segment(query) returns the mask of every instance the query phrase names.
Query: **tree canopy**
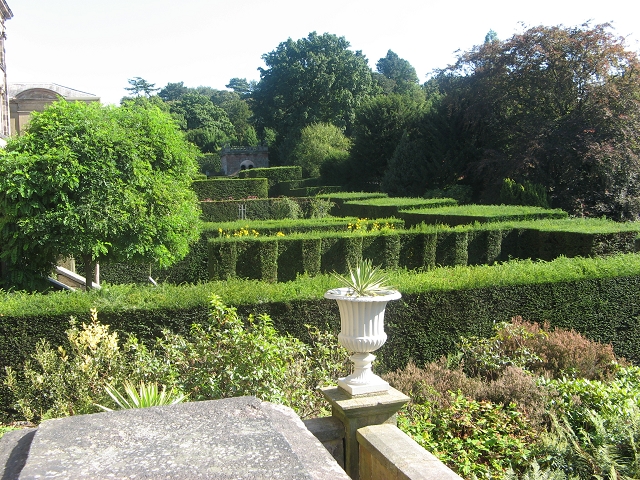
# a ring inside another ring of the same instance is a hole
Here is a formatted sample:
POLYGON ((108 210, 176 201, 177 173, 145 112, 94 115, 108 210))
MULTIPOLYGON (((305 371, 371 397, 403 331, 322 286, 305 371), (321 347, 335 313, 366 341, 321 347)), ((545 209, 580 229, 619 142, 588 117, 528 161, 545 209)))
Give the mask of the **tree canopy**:
POLYGON ((260 80, 253 93, 255 117, 260 128, 268 127, 276 130, 279 146, 286 137, 298 137, 299 133, 305 126, 318 122, 330 123, 342 129, 349 135, 354 125, 356 108, 377 88, 372 81, 372 75, 365 56, 359 51, 349 50, 350 44, 345 38, 326 33, 322 35, 312 32, 305 38, 283 42, 273 51, 262 56, 267 68, 260 68, 260 80))
POLYGON ((547 187, 554 206, 563 208, 571 212, 630 219, 640 213, 640 137, 640 65, 637 54, 625 49, 624 39, 614 36, 608 24, 593 26, 586 24, 579 27, 533 27, 502 42, 495 38, 461 55, 455 65, 441 72, 437 80, 444 95, 445 110, 452 123, 465 126, 459 132, 459 149, 469 151, 466 175, 485 195, 485 200, 494 200, 489 193, 499 191, 503 179, 527 180, 547 187))
POLYGON ((39 275, 48 275, 59 256, 72 256, 84 260, 88 282, 92 279, 91 266, 99 260, 155 262, 162 266, 170 265, 186 255, 190 243, 199 237, 199 211, 196 197, 190 185, 196 169, 195 150, 188 144, 170 116, 153 106, 142 107, 133 103, 118 107, 60 101, 54 103, 43 112, 34 114, 24 134, 9 140, 6 150, 0 152, 0 238, 3 246, 1 256, 9 265, 8 285, 28 286, 39 275))
POLYGON ((305 127, 301 132, 300 140, 293 149, 293 165, 300 165, 303 170, 303 176, 306 178, 314 178, 320 176, 320 171, 323 164, 327 162, 338 162, 346 160, 349 154, 349 150, 351 142, 340 129, 333 125, 324 123, 316 123, 305 127))

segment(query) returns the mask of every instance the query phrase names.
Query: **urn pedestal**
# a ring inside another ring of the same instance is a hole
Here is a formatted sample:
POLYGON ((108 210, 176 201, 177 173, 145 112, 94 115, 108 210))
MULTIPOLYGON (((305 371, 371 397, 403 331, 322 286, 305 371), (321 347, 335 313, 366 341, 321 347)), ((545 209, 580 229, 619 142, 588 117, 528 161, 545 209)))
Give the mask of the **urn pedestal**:
POLYGON ((375 296, 360 296, 350 295, 352 289, 346 288, 338 288, 327 291, 323 297, 336 300, 339 307, 341 322, 341 331, 338 337, 339 343, 349 351, 353 353, 350 357, 354 364, 354 370, 352 374, 338 380, 338 386, 343 389, 351 395, 365 395, 389 390, 389 384, 372 372, 372 362, 376 357, 371 353, 377 350, 386 342, 387 336, 384 330, 384 317, 386 305, 389 301, 401 298, 401 294, 393 289, 384 294, 375 296))

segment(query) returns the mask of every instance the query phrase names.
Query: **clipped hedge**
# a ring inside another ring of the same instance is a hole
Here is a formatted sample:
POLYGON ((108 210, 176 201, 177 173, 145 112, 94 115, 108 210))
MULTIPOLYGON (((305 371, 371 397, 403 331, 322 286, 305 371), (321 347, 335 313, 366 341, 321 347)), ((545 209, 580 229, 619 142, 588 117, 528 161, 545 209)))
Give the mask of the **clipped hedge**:
POLYGON ((301 247, 295 247, 296 254, 285 255, 279 247, 276 273, 263 273, 247 268, 248 275, 235 271, 238 262, 247 264, 245 243, 256 241, 252 237, 257 234, 261 242, 288 243, 290 235, 307 242, 336 243, 335 237, 349 237, 364 234, 361 250, 350 256, 369 258, 386 268, 429 269, 439 266, 480 265, 515 259, 552 260, 561 256, 572 257, 592 257, 637 251, 637 237, 640 230, 640 223, 621 223, 600 219, 574 219, 480 224, 451 227, 440 225, 425 225, 409 230, 402 229, 402 220, 396 219, 364 220, 352 218, 329 217, 324 219, 245 221, 205 224, 202 237, 193 247, 186 258, 172 267, 162 269, 126 264, 101 264, 102 280, 111 283, 147 283, 149 274, 157 280, 173 283, 195 283, 238 276, 259 279, 292 280, 298 274, 315 275, 320 272, 345 271, 347 258, 340 249, 324 247, 323 253, 307 253, 303 264, 301 247), (222 236, 216 242, 224 243, 231 236, 234 247, 212 247, 208 240, 222 236), (333 240, 321 240, 331 236, 333 240))
POLYGON ((253 220, 265 220, 271 218, 271 199, 265 198, 260 199, 228 200, 200 202, 203 222, 226 222, 239 219, 241 208, 244 208, 245 218, 253 220))
POLYGON ((224 200, 243 199, 251 197, 258 198, 268 198, 268 182, 266 178, 248 178, 244 179, 234 178, 212 178, 207 180, 197 180, 192 183, 192 187, 200 201, 207 200, 224 200))
MULTIPOLYGON (((453 351, 460 336, 491 336, 495 322, 506 321, 518 314, 531 321, 549 321, 551 325, 576 330, 597 341, 612 344, 617 354, 640 365, 640 254, 626 254, 602 258, 560 258, 551 262, 516 261, 490 266, 440 268, 420 273, 401 271, 392 272, 390 280, 403 294, 402 300, 389 303, 385 317, 388 341, 378 352, 378 372, 403 367, 410 358, 421 364, 453 351)), ((89 308, 97 307, 100 320, 123 334, 129 332, 148 340, 160 335, 162 327, 184 333, 193 322, 202 322, 206 316, 208 296, 215 291, 229 304, 237 306, 241 314, 268 313, 279 330, 307 340, 305 323, 336 331, 340 327, 337 304, 322 298, 324 291, 337 286, 337 281, 327 274, 312 278, 304 277, 292 282, 274 283, 234 280, 189 286, 162 285, 158 287, 112 286, 89 294, 60 292, 47 295, 0 292, 0 372, 8 365, 18 366, 30 355, 38 338, 46 338, 54 345, 64 345, 69 318, 72 314, 80 321, 87 319, 89 308)), ((8 392, 0 386, 0 400, 6 408, 8 392)))
POLYGON ((298 180, 302 179, 302 167, 298 166, 283 166, 279 167, 255 168, 238 171, 238 178, 266 178, 268 181, 268 185, 270 189, 279 183, 294 180, 298 180))
POLYGON ((485 223, 490 222, 523 221, 541 219, 564 219, 568 217, 567 213, 559 209, 546 209, 539 207, 507 205, 465 205, 461 206, 438 206, 438 208, 416 209, 401 209, 397 215, 405 220, 407 228, 423 223, 430 224, 440 224, 452 226, 471 224, 475 222, 485 223))
POLYGON ((340 208, 340 215, 349 216, 353 216, 361 218, 381 218, 394 216, 399 217, 399 211, 415 209, 428 209, 446 206, 454 206, 458 204, 454 199, 448 198, 439 198, 427 199, 404 197, 380 197, 361 200, 352 200, 344 202, 340 208))

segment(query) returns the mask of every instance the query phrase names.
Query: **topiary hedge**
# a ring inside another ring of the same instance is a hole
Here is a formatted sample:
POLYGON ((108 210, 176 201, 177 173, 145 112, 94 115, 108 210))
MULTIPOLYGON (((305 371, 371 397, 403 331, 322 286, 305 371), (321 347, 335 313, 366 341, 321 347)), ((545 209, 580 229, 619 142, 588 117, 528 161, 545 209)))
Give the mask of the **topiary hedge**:
POLYGON ((266 178, 268 181, 268 185, 270 189, 279 183, 294 180, 298 180, 302 179, 302 167, 298 166, 284 166, 280 167, 255 168, 238 171, 238 178, 266 178))
MULTIPOLYGON (((369 218, 400 217, 400 211, 415 209, 428 209, 446 206, 457 206, 456 200, 449 198, 440 198, 426 199, 407 197, 396 197, 392 198, 386 197, 379 197, 360 200, 352 200, 344 202, 340 208, 340 215, 351 216, 355 216, 361 218, 369 218)), ((413 225, 420 222, 410 224, 413 225)))
POLYGON ((212 178, 207 180, 197 180, 192 183, 192 187, 200 201, 207 200, 234 200, 249 198, 268 198, 268 182, 266 178, 249 178, 245 179, 231 178, 212 178))
MULTIPOLYGON (((551 325, 576 330, 595 340, 613 345, 616 353, 636 363, 640 360, 640 254, 628 254, 601 258, 560 258, 551 262, 518 261, 489 266, 442 268, 420 273, 401 271, 392 272, 390 280, 403 294, 402 300, 390 302, 385 315, 388 341, 378 352, 378 372, 404 366, 412 358, 418 365, 454 351, 459 336, 491 336, 495 322, 506 321, 517 314, 530 321, 549 321, 551 325)), ((89 308, 97 307, 102 322, 110 325, 121 333, 131 332, 145 339, 151 339, 159 335, 162 328, 184 333, 193 322, 201 322, 207 314, 207 298, 213 292, 219 294, 226 303, 237 306, 241 313, 268 313, 279 330, 307 340, 305 323, 336 331, 339 327, 338 305, 322 298, 324 291, 337 286, 337 281, 327 274, 313 278, 303 277, 288 283, 271 283, 234 280, 189 286, 162 285, 158 287, 109 286, 89 294, 60 292, 46 295, 0 292, 0 372, 8 365, 18 366, 29 356, 39 338, 45 338, 55 345, 65 345, 69 318, 72 314, 80 321, 87 319, 89 308)), ((3 408, 7 408, 7 391, 0 387, 0 398, 3 408)))

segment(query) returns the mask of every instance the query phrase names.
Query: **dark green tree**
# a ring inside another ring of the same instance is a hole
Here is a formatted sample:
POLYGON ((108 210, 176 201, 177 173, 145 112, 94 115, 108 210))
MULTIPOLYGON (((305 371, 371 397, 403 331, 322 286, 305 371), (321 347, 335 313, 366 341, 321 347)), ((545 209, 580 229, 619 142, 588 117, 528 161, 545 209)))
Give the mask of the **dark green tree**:
POLYGON ((143 107, 133 104, 117 107, 60 101, 54 103, 43 112, 34 114, 24 134, 9 141, 6 149, 0 152, 0 240, 2 244, 2 258, 9 266, 9 278, 5 279, 5 286, 27 286, 40 275, 48 275, 59 256, 72 256, 84 260, 86 283, 91 286, 94 263, 101 261, 129 261, 152 262, 167 266, 184 257, 191 243, 199 238, 199 210, 196 197, 190 185, 196 170, 195 149, 188 144, 170 116, 153 106, 143 107))
POLYGON ((243 99, 245 99, 251 95, 252 91, 252 85, 244 78, 239 78, 235 77, 235 78, 230 79, 229 84, 225 85, 226 88, 233 90, 233 92, 239 95, 243 99))
POLYGON ((374 188, 379 185, 388 167, 388 163, 392 156, 405 131, 413 126, 423 113, 429 109, 429 105, 423 100, 417 100, 412 96, 392 94, 373 97, 368 100, 357 110, 356 123, 353 134, 353 144, 350 162, 352 166, 352 171, 358 173, 351 176, 350 183, 354 183, 353 188, 374 188))
POLYGON ((414 96, 425 97, 419 85, 419 80, 414 67, 408 61, 401 58, 393 51, 389 50, 386 56, 380 59, 376 65, 378 74, 375 78, 386 93, 408 94, 414 96))
POLYGON ((176 101, 171 102, 171 112, 177 120, 182 129, 186 131, 187 138, 198 146, 203 153, 216 153, 224 144, 235 142, 235 130, 225 111, 213 103, 209 97, 193 92, 189 92, 176 101))
POLYGON ((305 38, 296 41, 289 39, 262 57, 267 68, 260 68, 260 80, 253 93, 254 104, 253 109, 259 131, 266 127, 274 129, 277 134, 277 146, 282 149, 280 162, 287 160, 287 155, 296 143, 302 128, 313 123, 330 123, 350 134, 355 122, 355 109, 376 90, 366 58, 360 51, 349 50, 350 43, 344 38, 326 33, 322 35, 312 32, 305 38))
POLYGON ((521 183, 526 180, 546 187, 553 205, 575 213, 616 218, 635 218, 640 212, 640 64, 637 54, 626 49, 624 39, 615 36, 608 24, 593 26, 586 24, 579 27, 533 27, 505 41, 489 41, 461 55, 454 66, 442 72, 439 81, 445 96, 445 111, 451 121, 465 126, 459 132, 459 141, 470 153, 466 177, 476 179, 485 199, 495 201, 505 177, 521 183))
POLYGON ((178 82, 176 83, 169 83, 163 88, 159 90, 158 96, 163 100, 167 102, 171 101, 178 100, 190 90, 188 87, 184 86, 184 82, 178 82))

